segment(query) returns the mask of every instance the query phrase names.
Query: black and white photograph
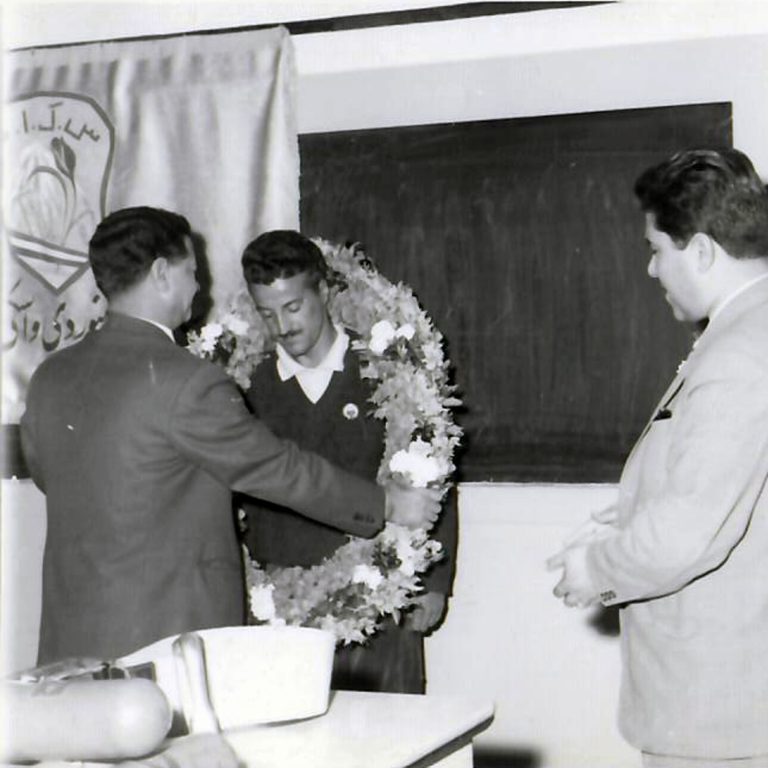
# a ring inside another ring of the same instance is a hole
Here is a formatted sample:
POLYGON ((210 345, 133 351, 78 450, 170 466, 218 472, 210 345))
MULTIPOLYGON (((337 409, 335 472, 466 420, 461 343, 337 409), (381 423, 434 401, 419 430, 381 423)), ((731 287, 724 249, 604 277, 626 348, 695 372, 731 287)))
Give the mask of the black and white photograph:
POLYGON ((2 482, 0 493, 0 768, 768 768, 768 2, 755 0, 0 0, 2 46, 2 482))

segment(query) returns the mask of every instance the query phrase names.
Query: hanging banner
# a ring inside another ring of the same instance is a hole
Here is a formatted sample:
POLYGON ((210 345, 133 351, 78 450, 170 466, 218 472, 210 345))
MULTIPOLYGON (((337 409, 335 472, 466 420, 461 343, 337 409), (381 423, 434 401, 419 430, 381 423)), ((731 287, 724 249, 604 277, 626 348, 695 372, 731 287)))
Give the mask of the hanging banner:
POLYGON ((265 229, 298 227, 298 146, 295 115, 295 70, 292 44, 286 29, 276 28, 262 31, 178 36, 166 39, 96 44, 12 52, 6 59, 7 92, 4 113, 4 191, 3 424, 19 422, 29 377, 45 356, 80 339, 103 318, 107 307, 88 266, 88 242, 98 222, 111 211, 136 204, 162 207, 188 217, 210 268, 210 297, 214 305, 234 291, 241 282, 240 258, 244 245, 265 229))

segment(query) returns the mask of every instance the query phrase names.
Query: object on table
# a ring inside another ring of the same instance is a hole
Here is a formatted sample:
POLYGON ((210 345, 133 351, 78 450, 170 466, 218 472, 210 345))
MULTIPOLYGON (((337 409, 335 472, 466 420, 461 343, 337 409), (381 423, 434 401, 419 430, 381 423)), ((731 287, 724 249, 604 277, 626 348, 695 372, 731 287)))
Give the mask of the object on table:
POLYGON ((70 680, 48 680, 36 682, 2 681, 1 688, 4 732, 0 741, 0 758, 9 762, 49 760, 117 760, 143 756, 156 750, 168 734, 171 723, 171 708, 159 685, 144 679, 95 680, 84 677, 70 680))
MULTIPOLYGON (((332 633, 312 628, 249 626, 207 629, 194 632, 201 642, 200 656, 204 661, 206 691, 197 686, 199 697, 191 697, 200 704, 205 693, 209 697, 214 720, 221 730, 259 724, 301 719, 323 714, 328 707, 335 640, 332 633)), ((116 665, 128 670, 151 668, 152 675, 167 697, 174 714, 174 734, 180 720, 186 722, 188 732, 212 731, 213 723, 204 714, 188 723, 189 693, 189 681, 179 672, 185 668, 178 665, 179 649, 174 653, 175 636, 170 636, 117 660, 116 665)), ((190 680, 200 679, 198 675, 191 674, 190 680)))

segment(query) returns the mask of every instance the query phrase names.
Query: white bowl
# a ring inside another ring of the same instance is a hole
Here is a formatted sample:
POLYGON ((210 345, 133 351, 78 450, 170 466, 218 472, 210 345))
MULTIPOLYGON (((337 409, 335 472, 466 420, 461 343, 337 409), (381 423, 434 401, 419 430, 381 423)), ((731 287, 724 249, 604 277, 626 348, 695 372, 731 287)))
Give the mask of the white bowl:
MULTIPOLYGON (((334 635, 326 631, 308 628, 255 626, 214 628, 195 632, 203 641, 208 692, 215 715, 222 730, 257 724, 305 718, 322 714, 327 710, 335 643, 334 635)), ((186 716, 183 672, 173 652, 173 642, 179 636, 171 636, 143 648, 119 660, 120 665, 131 666, 151 661, 154 665, 156 679, 177 715, 186 716)))

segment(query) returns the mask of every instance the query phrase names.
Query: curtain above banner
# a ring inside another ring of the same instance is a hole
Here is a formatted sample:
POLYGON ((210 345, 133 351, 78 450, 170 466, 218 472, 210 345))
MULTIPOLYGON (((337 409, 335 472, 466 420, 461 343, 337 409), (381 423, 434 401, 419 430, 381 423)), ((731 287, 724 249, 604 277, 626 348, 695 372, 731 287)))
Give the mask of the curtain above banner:
POLYGON ((241 284, 240 258, 244 245, 265 229, 298 227, 298 149, 295 112, 295 70, 292 43, 285 28, 271 30, 183 36, 157 40, 119 42, 13 52, 6 59, 7 96, 4 125, 4 288, 3 335, 4 359, 3 423, 16 423, 23 411, 26 386, 33 371, 49 353, 75 342, 98 323, 107 308, 88 266, 87 244, 97 224, 107 213, 127 206, 150 205, 184 214, 201 237, 211 274, 210 297, 215 305, 241 284))

